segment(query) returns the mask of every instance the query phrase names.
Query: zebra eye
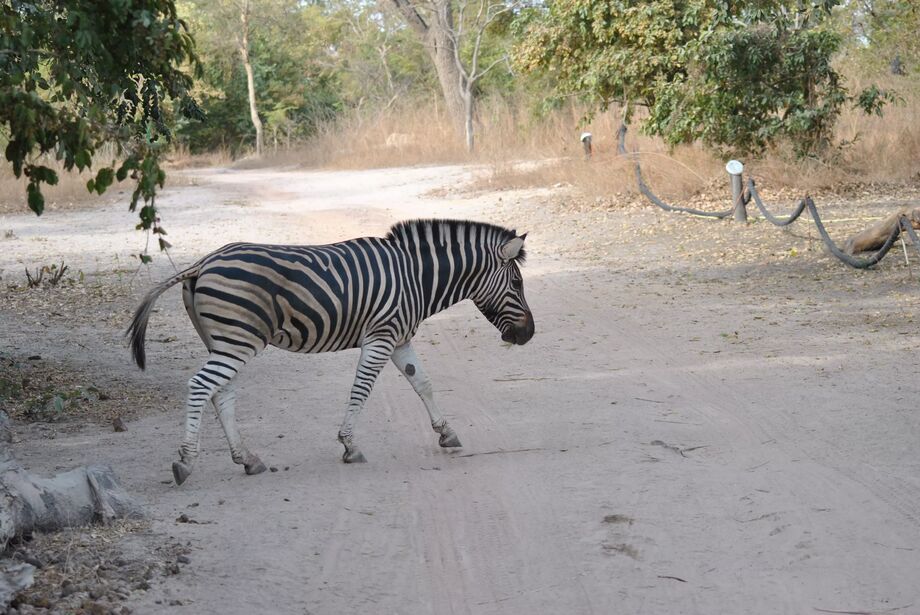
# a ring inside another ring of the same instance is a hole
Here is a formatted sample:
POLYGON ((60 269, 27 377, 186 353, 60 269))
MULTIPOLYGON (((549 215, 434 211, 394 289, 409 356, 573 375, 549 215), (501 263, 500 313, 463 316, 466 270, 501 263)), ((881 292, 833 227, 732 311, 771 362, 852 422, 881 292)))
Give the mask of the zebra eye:
POLYGON ((512 279, 510 283, 512 289, 516 290, 520 290, 522 287, 522 281, 518 279, 512 279))

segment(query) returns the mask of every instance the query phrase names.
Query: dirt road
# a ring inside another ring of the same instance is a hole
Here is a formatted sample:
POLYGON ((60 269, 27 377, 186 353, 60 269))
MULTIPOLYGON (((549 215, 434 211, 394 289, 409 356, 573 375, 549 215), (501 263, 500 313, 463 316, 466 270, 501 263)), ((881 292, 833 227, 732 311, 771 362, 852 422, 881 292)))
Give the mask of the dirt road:
MULTIPOLYGON (((251 364, 239 382, 238 421, 245 440, 274 471, 250 478, 232 463, 217 420, 206 421, 197 471, 181 489, 172 485, 169 468, 181 436, 183 386, 205 356, 174 289, 161 299, 150 326, 147 373, 136 372, 119 340, 130 311, 151 280, 132 278, 139 241, 128 213, 70 212, 44 218, 7 216, 0 223, 14 232, 0 253, 4 279, 44 255, 101 278, 132 283, 130 297, 115 298, 101 317, 0 318, 0 336, 13 352, 57 356, 161 393, 163 407, 140 409, 124 434, 96 424, 50 439, 24 436, 15 453, 36 471, 106 460, 151 510, 151 533, 130 538, 142 545, 166 534, 189 543, 191 564, 126 602, 137 613, 284 613, 503 614, 920 612, 920 415, 917 404, 916 285, 894 261, 869 274, 850 271, 826 258, 808 238, 770 235, 762 227, 745 230, 729 244, 758 242, 747 256, 718 258, 720 242, 700 239, 714 228, 710 222, 665 218, 646 208, 627 215, 565 212, 539 193, 443 197, 439 190, 463 182, 468 172, 455 166, 342 173, 207 171, 196 186, 177 189, 162 199, 163 216, 180 266, 230 240, 312 243, 382 232, 396 219, 421 216, 468 217, 505 223, 530 232, 525 282, 538 333, 527 346, 508 349, 472 305, 459 305, 424 324, 415 342, 445 413, 465 446, 454 453, 439 448, 421 403, 397 370, 388 366, 378 381, 358 430, 369 464, 345 466, 335 438, 357 358, 354 352, 301 357, 272 349, 251 364), (788 258, 790 241, 806 256, 788 258), (176 523, 180 513, 199 523, 176 523)), ((165 277, 172 269, 157 257, 151 279, 165 277)))

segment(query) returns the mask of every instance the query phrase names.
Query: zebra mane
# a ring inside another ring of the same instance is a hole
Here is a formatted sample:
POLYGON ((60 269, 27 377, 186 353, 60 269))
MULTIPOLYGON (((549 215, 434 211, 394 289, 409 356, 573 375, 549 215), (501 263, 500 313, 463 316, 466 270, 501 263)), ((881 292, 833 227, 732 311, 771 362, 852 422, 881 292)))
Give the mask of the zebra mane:
MULTIPOLYGON (((451 239, 456 239, 459 235, 458 230, 463 229, 468 238, 470 229, 476 229, 481 236, 495 236, 497 246, 517 237, 516 230, 484 222, 466 220, 446 219, 418 219, 398 222, 391 227, 386 235, 386 239, 394 241, 409 243, 415 235, 423 239, 426 235, 426 231, 430 228, 435 238, 445 235, 451 239)), ((522 265, 526 258, 526 252, 523 246, 514 260, 522 265)))

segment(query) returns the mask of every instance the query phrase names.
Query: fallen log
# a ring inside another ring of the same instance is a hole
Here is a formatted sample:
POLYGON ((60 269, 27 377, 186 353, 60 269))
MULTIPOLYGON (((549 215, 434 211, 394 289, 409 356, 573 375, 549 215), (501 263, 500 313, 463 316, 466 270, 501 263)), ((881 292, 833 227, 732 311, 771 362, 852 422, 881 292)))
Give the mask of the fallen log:
MULTIPOLYGON (((30 473, 14 459, 6 444, 0 444, 0 555, 4 552, 11 541, 38 531, 54 531, 69 527, 76 527, 98 522, 107 523, 119 518, 142 518, 141 506, 128 495, 118 482, 112 469, 105 465, 93 465, 82 467, 47 478, 38 477, 30 473)), ((11 566, 0 561, 0 608, 5 608, 16 592, 31 584, 32 567, 11 566)))
POLYGON ((899 223, 900 216, 906 216, 914 229, 920 229, 920 208, 909 209, 905 207, 890 215, 876 224, 856 234, 847 241, 844 246, 844 251, 851 255, 861 252, 875 250, 882 246, 899 223))
POLYGON ((0 554, 4 551, 10 541, 35 531, 52 531, 99 522, 106 523, 119 518, 141 518, 142 514, 140 505, 129 496, 119 484, 112 468, 104 465, 93 465, 82 467, 47 478, 38 477, 28 472, 12 456, 4 446, 0 453, 0 554))

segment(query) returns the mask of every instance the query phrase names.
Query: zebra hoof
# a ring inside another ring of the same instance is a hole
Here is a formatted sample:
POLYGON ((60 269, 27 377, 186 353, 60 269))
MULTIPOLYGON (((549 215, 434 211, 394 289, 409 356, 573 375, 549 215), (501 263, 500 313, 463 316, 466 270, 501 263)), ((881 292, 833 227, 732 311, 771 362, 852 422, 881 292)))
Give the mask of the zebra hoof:
POLYGON ((257 459, 254 463, 244 464, 244 470, 247 475, 254 475, 262 473, 266 471, 266 467, 263 462, 257 459))
POLYGON ((355 463, 366 463, 367 461, 365 457, 361 451, 357 449, 347 449, 343 455, 343 462, 348 464, 355 463))
POLYGON ((456 433, 451 432, 451 433, 441 435, 439 439, 439 446, 446 448, 456 448, 463 447, 456 433))
POLYGON ((182 485, 191 473, 191 468, 183 462, 172 462, 172 470, 176 484, 178 485, 182 485))

